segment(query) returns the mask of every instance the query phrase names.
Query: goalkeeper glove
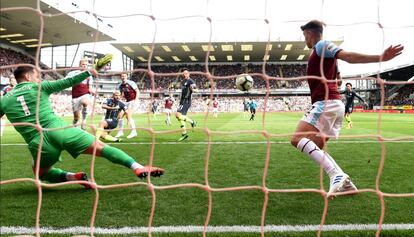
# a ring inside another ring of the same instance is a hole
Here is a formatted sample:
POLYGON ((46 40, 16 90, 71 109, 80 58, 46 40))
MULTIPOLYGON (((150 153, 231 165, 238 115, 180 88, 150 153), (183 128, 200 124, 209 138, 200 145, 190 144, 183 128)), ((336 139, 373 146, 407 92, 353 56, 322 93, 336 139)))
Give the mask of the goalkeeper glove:
POLYGON ((105 67, 106 65, 112 61, 113 55, 109 53, 110 54, 106 54, 104 57, 100 59, 95 63, 94 68, 98 71, 105 67))

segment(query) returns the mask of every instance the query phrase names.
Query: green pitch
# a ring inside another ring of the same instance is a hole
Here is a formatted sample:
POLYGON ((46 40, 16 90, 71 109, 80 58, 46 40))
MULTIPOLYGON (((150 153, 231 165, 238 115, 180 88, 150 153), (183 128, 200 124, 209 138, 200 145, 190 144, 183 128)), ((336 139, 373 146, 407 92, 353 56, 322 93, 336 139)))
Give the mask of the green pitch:
MULTIPOLYGON (((208 212, 208 194, 203 188, 191 187, 174 188, 170 186, 184 183, 206 185, 205 162, 208 155, 208 184, 218 192, 212 192, 212 212, 209 226, 260 226, 264 197, 262 190, 224 191, 228 187, 262 186, 264 181, 268 189, 320 189, 320 168, 310 159, 289 145, 289 139, 303 113, 267 113, 265 119, 262 113, 257 113, 255 121, 248 121, 249 116, 238 113, 225 114, 221 113, 218 118, 207 117, 203 114, 188 114, 199 123, 194 132, 189 131, 190 138, 181 143, 175 142, 180 136, 179 124, 174 117, 172 126, 166 126, 164 122, 165 116, 160 113, 155 121, 151 115, 135 115, 135 121, 140 128, 138 137, 114 145, 129 153, 140 163, 147 164, 153 148, 154 154, 153 164, 167 170, 163 177, 150 179, 156 187, 156 204, 152 226, 203 226, 208 212), (271 152, 267 176, 262 178, 267 152, 271 152), (208 148, 207 141, 211 141, 210 154, 208 148)), ((414 224, 414 187, 412 183, 414 162, 414 115, 402 114, 382 114, 354 113, 352 117, 354 128, 343 129, 339 141, 329 141, 328 151, 351 177, 359 189, 375 189, 382 150, 385 155, 385 162, 379 181, 379 189, 386 194, 411 194, 411 197, 385 197, 384 224, 414 224), (379 137, 394 140, 380 144, 379 137)), ((143 227, 148 226, 152 197, 150 192, 144 184, 121 188, 106 188, 110 185, 138 182, 131 171, 101 158, 95 160, 94 179, 106 189, 99 189, 99 203, 94 226, 104 228, 143 227)), ((57 229, 78 226, 88 227, 96 194, 94 190, 85 190, 79 185, 67 185, 57 188, 43 189, 40 222, 41 227, 52 227, 57 229)), ((324 207, 324 198, 316 192, 288 193, 270 192, 265 219, 266 225, 319 225, 324 207)), ((0 222, 2 227, 13 226, 34 227, 38 196, 37 190, 32 181, 0 185, 0 222)), ((381 212, 381 201, 375 192, 364 192, 357 195, 339 197, 329 202, 325 224, 378 224, 381 212)), ((24 142, 13 128, 7 127, 1 142, 1 181, 18 178, 33 178, 30 155, 24 142)), ((90 174, 91 156, 83 155, 74 160, 65 152, 62 162, 56 166, 69 171, 85 171, 90 174)), ((376 231, 323 232, 323 236, 373 236, 376 231)), ((265 236, 315 236, 316 231, 283 233, 269 232, 265 236)), ((414 230, 382 231, 385 236, 414 236, 414 230)), ((260 236, 260 233, 208 233, 207 236, 260 236)), ((198 233, 153 233, 153 236, 202 236, 198 233)), ((325 174, 323 184, 326 191, 330 185, 325 174)), ((132 236, 147 236, 147 234, 135 234, 132 236)), ((69 123, 72 117, 66 117, 69 123)))

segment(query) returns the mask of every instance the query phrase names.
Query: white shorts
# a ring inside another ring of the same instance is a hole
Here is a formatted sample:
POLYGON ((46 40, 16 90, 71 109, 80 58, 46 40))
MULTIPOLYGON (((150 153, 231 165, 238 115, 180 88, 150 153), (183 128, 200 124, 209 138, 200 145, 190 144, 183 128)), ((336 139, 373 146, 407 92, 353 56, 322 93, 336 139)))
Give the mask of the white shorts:
POLYGON ((341 128, 344 115, 345 107, 341 100, 329 100, 325 101, 318 101, 313 104, 311 109, 306 113, 301 120, 306 122, 312 125, 318 129, 322 133, 327 136, 337 139, 341 128))
POLYGON ((75 112, 81 110, 83 106, 82 105, 82 100, 85 98, 90 102, 92 98, 93 97, 89 94, 85 94, 81 96, 76 98, 72 98, 72 108, 73 112, 75 112))
POLYGON ((214 113, 218 113, 218 108, 213 108, 212 112, 214 113))
POLYGON ((166 108, 164 109, 165 113, 170 115, 172 113, 172 109, 168 109, 166 108))
POLYGON ((124 105, 125 103, 127 109, 129 110, 129 109, 133 112, 131 113, 137 112, 139 103, 138 102, 137 100, 130 100, 132 101, 124 102, 124 105))

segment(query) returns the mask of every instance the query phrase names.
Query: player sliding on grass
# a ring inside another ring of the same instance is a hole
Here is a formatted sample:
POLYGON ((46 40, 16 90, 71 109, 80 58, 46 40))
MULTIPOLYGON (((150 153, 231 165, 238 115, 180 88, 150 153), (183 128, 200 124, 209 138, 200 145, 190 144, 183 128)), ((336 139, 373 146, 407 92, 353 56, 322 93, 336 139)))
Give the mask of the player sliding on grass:
MULTIPOLYGON (((328 193, 328 197, 334 196, 339 192, 357 190, 346 173, 338 166, 333 158, 327 153, 322 150, 329 139, 328 137, 321 137, 321 133, 328 136, 337 138, 342 125, 342 121, 344 116, 344 107, 335 81, 327 83, 327 91, 325 88, 325 83, 318 79, 309 78, 307 79, 311 93, 311 99, 313 104, 311 110, 307 112, 297 126, 296 131, 291 140, 292 145, 318 163, 330 177, 330 188, 328 193), (324 99, 327 95, 327 100, 324 99)), ((387 61, 401 54, 403 49, 402 45, 391 46, 384 51, 381 55, 368 55, 344 51, 331 42, 322 39, 323 31, 323 23, 314 19, 301 27, 307 47, 313 49, 308 61, 307 74, 309 76, 325 77, 329 80, 335 80, 337 72, 337 59, 343 60, 349 63, 370 63, 374 62, 387 61), (322 66, 323 72, 320 71, 322 66), (321 60, 323 64, 321 67, 321 60)))
POLYGON ((111 130, 116 128, 118 125, 119 119, 121 119, 126 109, 126 105, 121 101, 120 102, 121 94, 119 91, 114 91, 112 98, 108 98, 102 105, 102 108, 106 110, 105 117, 100 123, 98 129, 94 131, 95 135, 98 139, 101 138, 107 141, 117 142, 121 142, 122 140, 121 138, 117 138, 110 135, 111 130))
MULTIPOLYGON (((72 173, 53 167, 54 164, 60 160, 61 151, 66 150, 75 158, 82 153, 93 154, 94 148, 96 148, 96 155, 103 157, 114 163, 119 164, 131 169, 140 178, 146 177, 149 173, 152 176, 159 176, 163 174, 164 170, 156 167, 145 167, 138 163, 131 157, 120 149, 107 145, 100 141, 96 140, 94 136, 84 131, 77 127, 72 127, 54 114, 49 101, 49 98, 52 93, 60 91, 75 85, 92 75, 97 76, 96 70, 85 71, 73 77, 63 79, 55 81, 44 81, 40 82, 39 72, 31 67, 24 66, 18 68, 13 72, 18 83, 16 87, 1 99, 0 114, 1 118, 5 113, 9 120, 15 125, 15 129, 20 133, 25 140, 32 155, 33 159, 33 170, 35 173, 38 150, 41 147, 39 174, 40 180, 52 183, 57 183, 76 180, 87 180, 87 176, 84 172, 72 173), (35 118, 37 113, 39 113, 38 117, 39 121, 35 118), (42 134, 37 130, 41 128, 42 134), (40 106, 37 109, 38 101, 40 106), (39 146, 42 141, 42 147, 39 146), (37 99, 40 95, 39 102, 37 99)), ((91 186, 84 185, 87 189, 91 186)))

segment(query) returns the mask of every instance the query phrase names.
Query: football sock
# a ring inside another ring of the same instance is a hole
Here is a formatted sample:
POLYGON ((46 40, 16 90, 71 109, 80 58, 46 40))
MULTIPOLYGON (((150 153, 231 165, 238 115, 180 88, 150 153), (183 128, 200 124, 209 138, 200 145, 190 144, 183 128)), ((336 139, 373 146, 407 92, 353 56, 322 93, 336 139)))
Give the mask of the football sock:
POLYGON ((66 175, 66 180, 69 181, 76 181, 77 180, 75 176, 75 173, 69 172, 67 172, 66 175))
POLYGON ((78 122, 78 120, 76 119, 73 120, 73 125, 76 125, 78 122))
POLYGON ((145 167, 136 162, 132 163, 134 164, 131 164, 130 168, 134 171, 134 170, 139 169, 145 167))
POLYGON ((185 128, 185 126, 186 116, 182 115, 181 114, 178 118, 179 123, 180 121, 181 128, 185 128))
POLYGON ((82 119, 84 123, 86 119, 88 112, 87 114, 87 109, 88 108, 84 107, 82 109, 82 119))
POLYGON ((297 149, 303 153, 307 155, 317 163, 323 168, 325 172, 331 175, 332 173, 343 172, 341 168, 337 165, 333 158, 327 153, 320 149, 314 142, 307 138, 302 138, 299 142, 297 146, 297 149))
POLYGON ((132 131, 131 129, 131 132, 136 132, 136 127, 134 119, 131 118, 129 121, 129 123, 131 127, 132 131))
POLYGON ((128 168, 132 167, 131 166, 135 161, 135 160, 123 151, 117 148, 107 145, 106 144, 102 150, 101 155, 101 156, 105 158, 113 163, 122 165, 128 168))
POLYGON ((67 176, 67 172, 57 168, 50 168, 44 175, 39 178, 43 181, 46 181, 52 183, 58 183, 68 181, 67 176))
POLYGON ((121 118, 118 123, 119 131, 119 132, 123 132, 124 122, 123 118, 122 120, 121 118))
POLYGON ((351 121, 350 115, 345 115, 345 119, 347 123, 350 123, 351 121))
POLYGON ((191 122, 192 120, 188 118, 184 115, 180 115, 178 118, 178 120, 180 123, 180 127, 183 129, 182 134, 183 135, 187 133, 186 128, 186 121, 190 120, 191 122))
POLYGON ((186 118, 186 122, 189 122, 191 124, 195 122, 191 119, 187 117, 186 118))
POLYGON ((179 121, 184 121, 185 123, 186 119, 186 116, 184 115, 180 115, 178 118, 179 121))
POLYGON ((186 128, 185 123, 186 122, 182 120, 178 121, 180 122, 180 127, 184 129, 185 131, 186 128))
POLYGON ((178 119, 181 123, 181 121, 188 122, 191 124, 194 122, 193 120, 189 118, 184 115, 180 115, 178 119))

